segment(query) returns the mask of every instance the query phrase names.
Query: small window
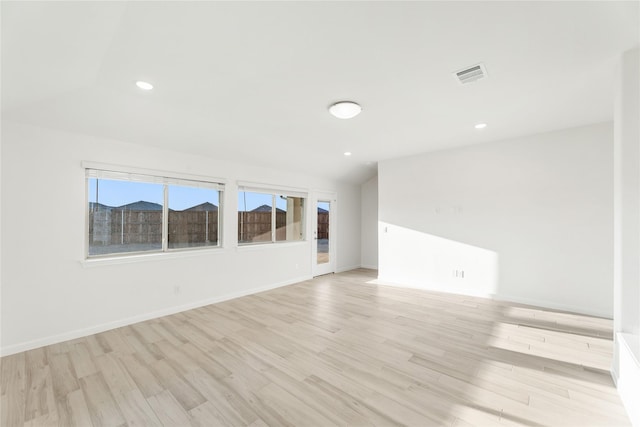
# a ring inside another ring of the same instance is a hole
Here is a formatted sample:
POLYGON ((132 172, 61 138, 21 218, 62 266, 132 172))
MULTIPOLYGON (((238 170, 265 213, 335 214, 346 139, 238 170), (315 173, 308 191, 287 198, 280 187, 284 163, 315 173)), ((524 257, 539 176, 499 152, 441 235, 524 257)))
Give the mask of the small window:
POLYGON ((303 228, 304 198, 291 196, 277 195, 276 198, 276 234, 275 232, 276 241, 298 241, 303 240, 303 228))
POLYGON ((238 194, 238 241, 239 245, 257 243, 288 242, 304 240, 304 210, 305 198, 297 195, 288 195, 276 193, 245 191, 241 188, 238 194))
POLYGON ((190 248, 208 246, 218 246, 218 239, 219 191, 206 188, 198 188, 186 186, 170 185, 168 189, 169 210, 168 215, 168 249, 175 249, 190 248))
POLYGON ((239 195, 238 224, 238 240, 239 244, 272 242, 272 224, 273 196, 268 194, 248 192, 241 191, 239 195))
POLYGON ((173 250, 220 246, 220 219, 219 211, 223 184, 213 182, 195 181, 148 175, 141 175, 93 169, 86 169, 88 197, 88 216, 87 232, 88 244, 87 257, 134 253, 165 252, 173 250))

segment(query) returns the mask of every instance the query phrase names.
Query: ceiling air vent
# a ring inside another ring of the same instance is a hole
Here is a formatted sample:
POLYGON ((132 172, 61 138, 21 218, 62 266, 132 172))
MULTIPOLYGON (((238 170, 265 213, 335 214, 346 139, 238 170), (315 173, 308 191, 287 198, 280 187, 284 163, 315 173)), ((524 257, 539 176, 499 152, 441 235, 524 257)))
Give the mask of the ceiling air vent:
POLYGON ((454 74, 455 79, 462 85, 475 82, 480 79, 487 77, 486 69, 482 63, 475 65, 456 72, 454 74))

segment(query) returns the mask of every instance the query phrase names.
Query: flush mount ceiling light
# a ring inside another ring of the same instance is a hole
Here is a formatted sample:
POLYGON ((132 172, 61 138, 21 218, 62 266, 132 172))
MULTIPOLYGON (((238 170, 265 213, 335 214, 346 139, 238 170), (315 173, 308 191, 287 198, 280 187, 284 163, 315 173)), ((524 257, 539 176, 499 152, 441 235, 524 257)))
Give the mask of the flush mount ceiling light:
POLYGON ((482 129, 486 127, 488 125, 485 123, 479 123, 475 125, 475 128, 478 129, 482 129))
POLYGON ((143 81, 136 81, 136 86, 141 89, 144 90, 148 91, 153 89, 153 85, 147 82, 143 81))
POLYGON ((344 152, 344 156, 351 156, 352 154, 351 152, 347 151, 348 152, 344 152))
POLYGON ((329 107, 329 112, 334 116, 341 119, 349 119, 354 117, 358 115, 362 110, 361 106, 355 102, 349 101, 341 101, 334 104, 329 107))

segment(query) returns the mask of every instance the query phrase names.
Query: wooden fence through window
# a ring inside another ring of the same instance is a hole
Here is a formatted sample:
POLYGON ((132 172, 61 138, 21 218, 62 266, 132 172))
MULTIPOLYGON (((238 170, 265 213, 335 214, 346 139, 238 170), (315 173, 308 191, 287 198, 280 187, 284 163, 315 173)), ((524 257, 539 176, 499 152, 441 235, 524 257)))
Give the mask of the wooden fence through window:
MULTIPOLYGON (((125 210, 114 208, 110 209, 97 209, 89 213, 89 237, 90 245, 147 244, 156 244, 162 242, 162 211, 125 210)), ((209 243, 215 244, 218 240, 218 211, 169 211, 168 235, 170 244, 209 243)), ((238 242, 250 242, 271 241, 271 212, 238 212, 238 242)), ((329 213, 318 213, 317 235, 318 239, 327 239, 329 235, 329 213)), ((276 240, 286 240, 286 212, 276 212, 276 240)))

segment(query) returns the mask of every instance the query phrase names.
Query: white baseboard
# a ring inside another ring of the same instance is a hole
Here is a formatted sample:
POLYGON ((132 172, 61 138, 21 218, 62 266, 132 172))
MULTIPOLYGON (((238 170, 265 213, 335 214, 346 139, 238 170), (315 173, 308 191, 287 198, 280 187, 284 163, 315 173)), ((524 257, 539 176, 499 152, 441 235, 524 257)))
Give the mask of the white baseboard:
POLYGON ((612 313, 572 305, 555 303, 550 301, 525 298, 515 296, 499 294, 495 294, 490 297, 493 299, 518 303, 547 308, 560 311, 565 311, 573 313, 583 314, 591 316, 609 319, 613 318, 612 313))
POLYGON ((359 267, 368 269, 377 270, 378 268, 378 266, 376 265, 369 265, 363 264, 359 267))
POLYGON ((484 298, 493 298, 493 294, 456 288, 445 288, 419 283, 410 283, 384 276, 377 276, 379 278, 371 283, 378 285, 397 287, 412 289, 416 289, 434 292, 451 293, 449 294, 465 295, 484 298))
POLYGON ((340 273, 356 269, 361 268, 361 267, 358 263, 358 265, 347 266, 341 267, 336 268, 336 273, 340 273))
MULTIPOLYGON (((630 420, 633 426, 640 426, 640 408, 638 405, 638 396, 640 396, 640 360, 637 359, 639 355, 632 350, 631 345, 638 346, 638 342, 632 344, 628 341, 638 341, 638 336, 631 336, 630 334, 616 333, 614 344, 614 361, 611 374, 617 388, 620 397, 624 405, 630 420)), ((640 352, 640 348, 635 351, 640 352)))
POLYGON ((423 284, 415 284, 399 283, 392 278, 380 276, 375 283, 381 285, 386 285, 416 289, 420 289, 428 291, 448 293, 492 299, 499 301, 511 302, 551 309, 610 319, 611 319, 613 314, 579 306, 574 306, 565 304, 561 304, 551 301, 533 299, 509 295, 492 293, 467 289, 453 288, 445 288, 423 284))
POLYGON ((231 293, 207 299, 167 308, 119 320, 59 334, 7 346, 0 348, 0 356, 5 356, 37 348, 78 338, 133 324, 140 322, 165 316, 204 306, 234 299, 290 285, 312 279, 312 276, 303 276, 278 283, 253 288, 238 292, 231 293))

